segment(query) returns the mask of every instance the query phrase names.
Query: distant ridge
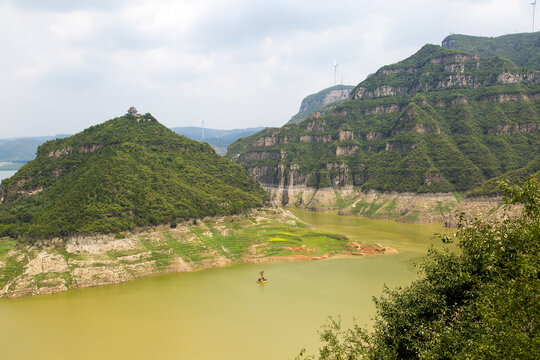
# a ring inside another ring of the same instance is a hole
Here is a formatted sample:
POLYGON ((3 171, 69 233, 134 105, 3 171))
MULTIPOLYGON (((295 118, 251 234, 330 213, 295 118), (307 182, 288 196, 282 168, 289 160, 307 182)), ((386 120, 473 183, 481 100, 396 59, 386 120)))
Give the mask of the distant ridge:
MULTIPOLYGON (((264 129, 264 127, 259 127, 255 128, 249 128, 225 130, 206 128, 204 129, 205 137, 204 141, 210 145, 221 155, 225 154, 228 146, 233 142, 239 138, 248 136, 264 129)), ((203 141, 202 136, 202 127, 174 127, 170 129, 178 134, 183 135, 193 140, 199 141, 203 141)))
POLYGON ((456 34, 450 35, 442 41, 442 47, 449 49, 456 49, 476 54, 482 57, 491 57, 495 56, 509 59, 519 66, 537 70, 540 70, 540 32, 532 33, 521 33, 505 35, 497 37, 482 37, 456 34))

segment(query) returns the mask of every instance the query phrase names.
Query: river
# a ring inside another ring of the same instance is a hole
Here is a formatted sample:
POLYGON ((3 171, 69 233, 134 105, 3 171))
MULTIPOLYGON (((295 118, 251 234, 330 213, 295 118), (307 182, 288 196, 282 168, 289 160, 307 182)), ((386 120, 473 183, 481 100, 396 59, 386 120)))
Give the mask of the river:
POLYGON ((345 234, 357 241, 381 243, 398 249, 400 254, 341 258, 307 262, 283 262, 260 265, 239 265, 196 272, 157 276, 117 285, 74 290, 59 294, 0 301, 0 341, 3 359, 182 359, 292 359, 303 346, 315 353, 319 343, 317 331, 328 316, 342 315, 345 325, 350 325, 354 316, 360 324, 368 325, 375 312, 371 297, 380 295, 384 284, 392 287, 407 284, 417 276, 412 264, 425 253, 434 232, 444 230, 438 225, 417 225, 339 216, 334 214, 292 210, 298 217, 322 229, 345 234), (261 268, 270 281, 267 285, 259 285, 254 282, 261 268))

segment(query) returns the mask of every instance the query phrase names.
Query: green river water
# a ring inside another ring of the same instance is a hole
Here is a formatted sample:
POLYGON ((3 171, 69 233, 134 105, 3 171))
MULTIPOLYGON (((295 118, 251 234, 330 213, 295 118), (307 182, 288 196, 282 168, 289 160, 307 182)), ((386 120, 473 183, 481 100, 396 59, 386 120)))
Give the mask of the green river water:
POLYGON ((314 354, 319 344, 317 331, 328 316, 342 315, 344 325, 351 325, 353 316, 361 324, 369 325, 374 313, 372 297, 380 295, 385 284, 391 287, 407 284, 417 276, 412 263, 419 260, 433 240, 432 233, 444 231, 440 225, 419 225, 341 216, 331 213, 316 213, 299 210, 291 210, 301 219, 322 229, 344 234, 357 241, 383 244, 397 249, 400 254, 341 258, 320 261, 298 262, 283 262, 260 265, 239 265, 190 273, 163 275, 110 286, 73 290, 59 294, 0 301, 0 359, 204 359, 293 359, 303 346, 314 354), (259 285, 254 282, 261 268, 270 280, 269 284, 259 285))

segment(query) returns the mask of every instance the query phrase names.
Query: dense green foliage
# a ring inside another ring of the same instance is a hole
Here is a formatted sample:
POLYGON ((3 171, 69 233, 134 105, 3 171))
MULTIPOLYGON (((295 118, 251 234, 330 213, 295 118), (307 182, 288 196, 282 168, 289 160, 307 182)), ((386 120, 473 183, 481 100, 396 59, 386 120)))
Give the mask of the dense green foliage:
POLYGON ((509 59, 517 65, 536 70, 540 70, 540 32, 524 33, 506 35, 493 38, 487 37, 480 37, 456 34, 451 35, 443 40, 443 46, 453 49, 457 49, 476 54, 485 57, 497 56, 509 59))
MULTIPOLYGON (((517 66, 509 60, 497 57, 483 58, 457 50, 451 50, 428 44, 423 47, 415 54, 408 58, 395 64, 384 66, 357 86, 352 93, 353 98, 361 98, 360 90, 372 91, 380 87, 390 87, 394 94, 400 94, 426 92, 443 88, 448 89, 455 88, 489 86, 500 84, 499 74, 504 73, 527 75, 535 72, 517 66)), ((379 94, 378 96, 388 96, 385 94, 379 94)), ((367 98, 372 97, 368 94, 367 98)))
MULTIPOLYGON (((441 238, 446 242, 457 242, 460 251, 442 251, 430 250, 427 258, 420 267, 423 276, 406 288, 393 290, 386 289, 383 298, 376 299, 377 315, 373 331, 368 333, 357 326, 347 330, 341 330, 340 320, 330 320, 320 333, 324 344, 318 358, 327 360, 386 359, 540 359, 540 179, 532 177, 522 188, 507 186, 508 201, 512 203, 523 203, 525 211, 522 218, 494 223, 478 221, 468 224, 462 222, 454 236, 441 238)), ((305 357, 301 354, 298 359, 305 357)))
MULTIPOLYGON (((71 136, 66 134, 58 134, 54 136, 48 136, 17 138, 0 138, 0 162, 25 163, 35 158, 36 153, 38 146, 49 140, 71 136)), ((213 147, 219 154, 224 155, 229 144, 241 137, 248 136, 263 129, 263 127, 254 128, 223 130, 205 128, 205 137, 204 141, 213 147)), ((178 134, 183 135, 193 140, 202 141, 202 129, 199 127, 175 127, 170 129, 178 134)), ((12 170, 7 168, 2 168, 2 170, 12 170)))
POLYGON ((324 106, 324 102, 329 93, 335 90, 344 90, 349 91, 353 89, 353 86, 345 85, 336 85, 329 88, 322 90, 317 93, 308 95, 307 97, 302 100, 301 106, 299 112, 295 115, 289 120, 288 124, 297 123, 303 121, 309 117, 313 113, 317 111, 323 111, 328 109, 331 105, 335 105, 341 101, 332 102, 325 105, 324 106))
POLYGON ((357 88, 373 89, 380 85, 395 85, 397 89, 407 89, 396 95, 385 95, 346 101, 334 107, 330 111, 296 124, 288 124, 278 129, 266 129, 249 137, 240 139, 230 145, 227 155, 254 173, 259 181, 268 186, 277 186, 282 179, 293 179, 295 184, 318 188, 332 186, 354 186, 367 190, 411 192, 436 192, 469 191, 481 185, 487 180, 524 167, 540 153, 540 102, 535 99, 540 90, 536 72, 521 69, 507 60, 496 58, 486 59, 476 58, 459 51, 446 49, 428 44, 410 58, 394 65, 386 66, 360 84, 357 88), (526 77, 532 75, 532 80, 499 81, 510 72, 526 77), (463 83, 455 81, 461 76, 463 83))
POLYGON ((113 232, 209 215, 232 214, 268 203, 268 197, 262 188, 239 166, 216 154, 209 145, 196 142, 176 134, 160 124, 150 114, 139 117, 127 115, 89 128, 71 137, 49 141, 38 148, 36 159, 26 164, 12 177, 3 181, 0 190, 0 236, 61 236, 78 233, 113 232))
POLYGON ((540 176, 540 155, 538 155, 524 167, 513 171, 510 171, 487 181, 479 187, 474 189, 467 194, 468 197, 503 195, 503 190, 499 187, 499 183, 503 181, 513 184, 521 185, 531 176, 540 176))

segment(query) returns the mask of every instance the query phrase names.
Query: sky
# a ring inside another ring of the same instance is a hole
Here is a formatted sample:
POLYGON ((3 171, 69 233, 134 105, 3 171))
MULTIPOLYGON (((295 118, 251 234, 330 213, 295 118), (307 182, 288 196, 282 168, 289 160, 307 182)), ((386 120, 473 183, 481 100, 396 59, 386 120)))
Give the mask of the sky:
POLYGON ((150 112, 166 126, 199 126, 203 120, 207 128, 225 129, 283 125, 297 112, 303 97, 334 85, 333 57, 339 64, 337 74, 338 83, 355 85, 382 66, 399 61, 413 54, 426 43, 439 44, 450 32, 484 37, 532 31, 532 9, 530 0, 293 0, 79 0, 0 0, 0 138, 74 133, 125 113, 132 104, 142 113, 150 112))

